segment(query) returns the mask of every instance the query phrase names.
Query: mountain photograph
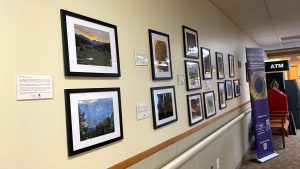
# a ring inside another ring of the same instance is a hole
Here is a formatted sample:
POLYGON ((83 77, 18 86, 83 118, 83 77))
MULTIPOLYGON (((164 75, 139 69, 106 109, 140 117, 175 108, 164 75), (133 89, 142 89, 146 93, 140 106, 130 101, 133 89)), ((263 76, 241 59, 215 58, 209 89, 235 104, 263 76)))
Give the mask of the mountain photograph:
POLYGON ((80 136, 80 140, 82 141, 93 138, 97 137, 111 133, 115 131, 114 121, 113 100, 112 98, 99 98, 101 99, 83 100, 79 101, 78 108, 79 116, 80 136))
POLYGON ((75 25, 75 38, 76 48, 77 60, 77 64, 87 65, 102 66, 106 66, 110 67, 112 66, 111 59, 111 50, 109 33, 107 32, 95 29, 80 25, 75 25))

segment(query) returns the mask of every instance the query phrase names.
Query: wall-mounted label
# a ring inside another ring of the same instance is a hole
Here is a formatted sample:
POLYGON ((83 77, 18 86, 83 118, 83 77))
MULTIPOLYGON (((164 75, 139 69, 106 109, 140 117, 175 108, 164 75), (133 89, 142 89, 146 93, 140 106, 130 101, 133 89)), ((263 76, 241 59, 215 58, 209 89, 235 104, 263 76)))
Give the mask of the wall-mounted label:
POLYGON ((265 63, 265 71, 267 72, 282 71, 288 71, 289 69, 289 62, 288 60, 284 60, 282 61, 266 62, 265 63))
POLYGON ((136 66, 146 66, 148 65, 147 52, 141 51, 135 51, 135 58, 136 66))
POLYGON ((178 85, 184 85, 185 81, 185 76, 183 74, 179 74, 177 75, 178 81, 178 85))
POLYGON ((146 118, 149 117, 148 108, 147 104, 138 104, 137 107, 137 120, 141 120, 146 118))
POLYGON ((41 75, 23 74, 18 74, 16 78, 17 94, 17 100, 31 100, 44 99, 48 99, 53 98, 53 93, 52 76, 50 75, 41 75))

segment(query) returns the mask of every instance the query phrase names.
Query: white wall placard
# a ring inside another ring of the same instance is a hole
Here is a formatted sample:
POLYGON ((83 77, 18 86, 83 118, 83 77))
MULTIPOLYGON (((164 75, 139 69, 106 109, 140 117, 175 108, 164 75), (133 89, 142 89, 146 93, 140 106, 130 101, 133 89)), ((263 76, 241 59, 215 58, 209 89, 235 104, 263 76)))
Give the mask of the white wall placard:
POLYGON ((52 75, 42 75, 22 74, 17 74, 16 78, 17 96, 17 100, 31 100, 44 99, 48 99, 53 98, 53 92, 52 75))
POLYGON ((185 83, 185 76, 183 74, 179 74, 177 75, 178 81, 178 85, 184 85, 185 83))
POLYGON ((138 104, 137 107, 137 120, 145 119, 145 118, 149 117, 148 108, 147 104, 138 104))
POLYGON ((147 52, 143 51, 135 51, 135 58, 136 66, 146 66, 148 65, 147 52))

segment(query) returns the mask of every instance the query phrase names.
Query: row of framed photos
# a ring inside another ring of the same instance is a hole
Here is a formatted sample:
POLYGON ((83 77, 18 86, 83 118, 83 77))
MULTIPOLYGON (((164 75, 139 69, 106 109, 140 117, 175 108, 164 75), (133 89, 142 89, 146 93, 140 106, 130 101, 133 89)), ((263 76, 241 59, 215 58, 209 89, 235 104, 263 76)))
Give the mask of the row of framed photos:
MULTIPOLYGON (((121 103, 120 88, 89 88, 87 89, 65 89, 65 101, 67 125, 68 145, 69 154, 70 156, 99 147, 119 140, 123 139, 122 114, 121 103)), ((154 87, 150 89, 151 93, 153 124, 154 129, 156 129, 174 122, 178 120, 177 111, 175 90, 175 86, 166 86, 162 87, 154 87)), ((210 118, 216 114, 215 96, 213 91, 203 92, 203 107, 202 104, 201 93, 196 93, 188 95, 187 96, 189 123, 191 126, 203 120, 205 114, 205 118, 210 118)), ((225 80, 225 82, 218 82, 219 108, 222 109, 226 107, 226 100, 229 100, 233 98, 233 89, 235 97, 240 96, 240 85, 238 80, 225 80)))
MULTIPOLYGON (((61 16, 62 34, 65 69, 65 76, 85 76, 108 77, 121 77, 118 41, 117 26, 85 16, 61 9, 61 16)), ((150 54, 151 58, 152 76, 152 80, 164 80, 173 78, 169 35, 164 33, 149 29, 148 32, 149 36, 150 54)), ((196 30, 183 26, 184 57, 192 59, 199 59, 199 55, 198 34, 196 30)), ((203 79, 212 79, 212 69, 210 49, 201 47, 203 75, 203 79)), ((223 56, 221 52, 216 52, 217 78, 220 79, 225 79, 223 56)), ((235 77, 234 66, 234 56, 230 54, 228 55, 229 73, 229 77, 235 77)), ((196 68, 193 61, 187 61, 186 64, 190 63, 194 65, 189 67, 190 77, 193 78, 193 72, 197 70, 190 70, 196 68)), ((200 71, 198 71, 200 77, 200 71)))

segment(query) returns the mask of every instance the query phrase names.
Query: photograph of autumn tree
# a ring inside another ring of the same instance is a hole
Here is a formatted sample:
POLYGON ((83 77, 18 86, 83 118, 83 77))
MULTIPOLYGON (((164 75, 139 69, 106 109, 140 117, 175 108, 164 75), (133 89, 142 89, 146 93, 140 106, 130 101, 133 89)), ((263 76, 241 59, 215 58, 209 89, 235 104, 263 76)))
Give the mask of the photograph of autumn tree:
POLYGON ((80 141, 82 141, 111 133, 115 131, 114 120, 113 99, 111 98, 100 98, 102 99, 80 100, 78 104, 79 117, 80 137, 80 141))
POLYGON ((169 62, 166 42, 158 40, 155 40, 155 72, 168 72, 169 70, 169 62))
POLYGON ((173 108, 172 93, 165 93, 161 94, 157 94, 158 101, 157 105, 158 111, 158 119, 160 120, 173 116, 173 108))
POLYGON ((112 58, 111 53, 110 37, 108 32, 103 31, 95 29, 80 25, 74 24, 75 30, 76 49, 77 59, 77 64, 88 65, 102 66, 106 66, 110 67, 112 66, 111 59, 112 58))

